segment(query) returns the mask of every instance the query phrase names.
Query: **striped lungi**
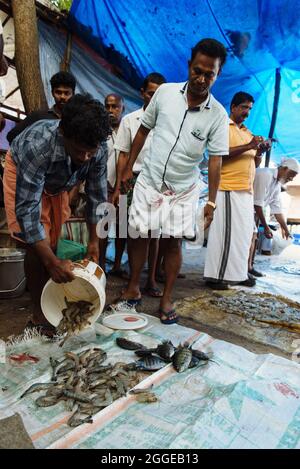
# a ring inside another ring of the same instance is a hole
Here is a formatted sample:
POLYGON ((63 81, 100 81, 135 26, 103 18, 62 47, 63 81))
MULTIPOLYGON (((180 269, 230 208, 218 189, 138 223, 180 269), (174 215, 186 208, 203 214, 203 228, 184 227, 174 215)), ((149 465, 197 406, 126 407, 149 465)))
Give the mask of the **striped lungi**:
POLYGON ((208 241, 204 274, 204 280, 219 282, 223 281, 227 283, 245 281, 248 277, 248 261, 249 253, 253 232, 253 195, 245 191, 218 191, 216 201, 217 208, 215 212, 213 221, 210 227, 208 241))

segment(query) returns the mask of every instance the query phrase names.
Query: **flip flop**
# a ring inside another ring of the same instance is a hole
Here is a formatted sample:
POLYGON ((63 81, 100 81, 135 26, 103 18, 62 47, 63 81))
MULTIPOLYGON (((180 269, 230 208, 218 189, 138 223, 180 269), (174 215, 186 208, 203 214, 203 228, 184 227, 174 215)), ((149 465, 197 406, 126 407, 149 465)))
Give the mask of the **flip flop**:
POLYGON ((179 317, 176 314, 176 312, 174 308, 167 312, 163 311, 160 307, 158 311, 160 318, 161 323, 168 325, 177 323, 179 321, 179 317), (161 316, 166 316, 167 319, 161 319, 161 316))
POLYGON ((157 287, 146 287, 142 289, 142 293, 147 295, 151 297, 159 298, 163 296, 163 294, 161 290, 157 287))
POLYGON ((53 338, 56 334, 56 328, 50 324, 38 324, 32 323, 34 322, 30 320, 26 325, 24 329, 28 328, 31 329, 37 329, 40 333, 41 334, 46 336, 50 338, 53 338))

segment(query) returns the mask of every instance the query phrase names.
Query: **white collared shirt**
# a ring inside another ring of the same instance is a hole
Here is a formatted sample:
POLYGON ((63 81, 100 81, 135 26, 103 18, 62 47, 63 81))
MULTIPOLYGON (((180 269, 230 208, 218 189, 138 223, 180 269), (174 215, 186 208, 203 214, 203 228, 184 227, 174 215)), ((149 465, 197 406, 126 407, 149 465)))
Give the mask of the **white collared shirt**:
POLYGON ((107 141, 108 152, 107 167, 107 179, 110 185, 114 188, 116 180, 116 178, 117 164, 119 155, 119 151, 114 148, 114 144, 116 139, 117 132, 113 129, 112 133, 107 141))
POLYGON ((270 214, 278 214, 282 213, 281 201, 280 200, 281 188, 281 184, 277 179, 278 173, 278 169, 266 168, 257 168, 254 183, 254 205, 264 208, 265 207, 270 206, 270 214))
POLYGON ((153 129, 153 133, 148 154, 145 157, 141 175, 148 184, 160 191, 163 184, 177 193, 184 192, 199 180, 199 164, 203 158, 203 153, 207 149, 210 156, 223 156, 229 153, 229 124, 227 112, 219 102, 210 94, 204 103, 192 109, 188 109, 187 94, 187 83, 168 83, 160 86, 155 93, 141 120, 142 125, 149 129, 153 129))
MULTIPOLYGON (((133 140, 140 126, 142 117, 145 112, 143 108, 138 109, 138 110, 124 116, 120 124, 115 142, 114 148, 118 150, 123 152, 130 153, 131 148, 133 140)), ((133 167, 133 172, 140 173, 144 159, 148 152, 150 147, 150 143, 152 135, 152 131, 148 135, 144 145, 133 167)))

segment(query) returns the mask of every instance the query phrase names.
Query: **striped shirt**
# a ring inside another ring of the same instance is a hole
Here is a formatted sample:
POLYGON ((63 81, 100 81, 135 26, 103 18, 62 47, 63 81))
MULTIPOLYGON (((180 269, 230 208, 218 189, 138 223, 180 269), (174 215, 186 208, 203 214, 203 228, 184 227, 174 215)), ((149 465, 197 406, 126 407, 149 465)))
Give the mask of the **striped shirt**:
POLYGON ((21 228, 23 237, 26 242, 31 244, 46 238, 44 229, 40 221, 42 192, 46 191, 49 195, 55 195, 64 191, 68 191, 79 182, 86 181, 85 188, 87 199, 86 215, 88 223, 96 224, 100 217, 97 213, 97 206, 107 200, 107 142, 102 143, 97 153, 88 161, 79 167, 73 167, 70 156, 65 153, 62 135, 59 129, 59 121, 44 120, 36 123, 24 130, 13 142, 11 148, 12 157, 16 165, 17 171, 16 200, 16 217, 21 228))

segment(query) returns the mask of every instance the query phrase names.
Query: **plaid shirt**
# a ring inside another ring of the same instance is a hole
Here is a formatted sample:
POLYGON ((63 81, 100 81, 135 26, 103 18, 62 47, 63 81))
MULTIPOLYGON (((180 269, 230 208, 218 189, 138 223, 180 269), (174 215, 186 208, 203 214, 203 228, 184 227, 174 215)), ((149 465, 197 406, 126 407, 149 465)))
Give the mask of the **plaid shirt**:
POLYGON ((13 142, 11 148, 12 157, 17 168, 16 203, 16 217, 22 231, 20 235, 29 245, 46 238, 45 232, 40 220, 42 194, 44 190, 49 194, 54 195, 64 191, 68 191, 79 182, 86 181, 85 188, 87 199, 86 217, 88 223, 96 224, 100 217, 97 213, 97 206, 107 200, 107 142, 102 143, 96 155, 77 169, 72 168, 71 158, 66 154, 63 143, 63 138, 58 129, 59 121, 45 120, 36 123, 24 130, 13 142))

